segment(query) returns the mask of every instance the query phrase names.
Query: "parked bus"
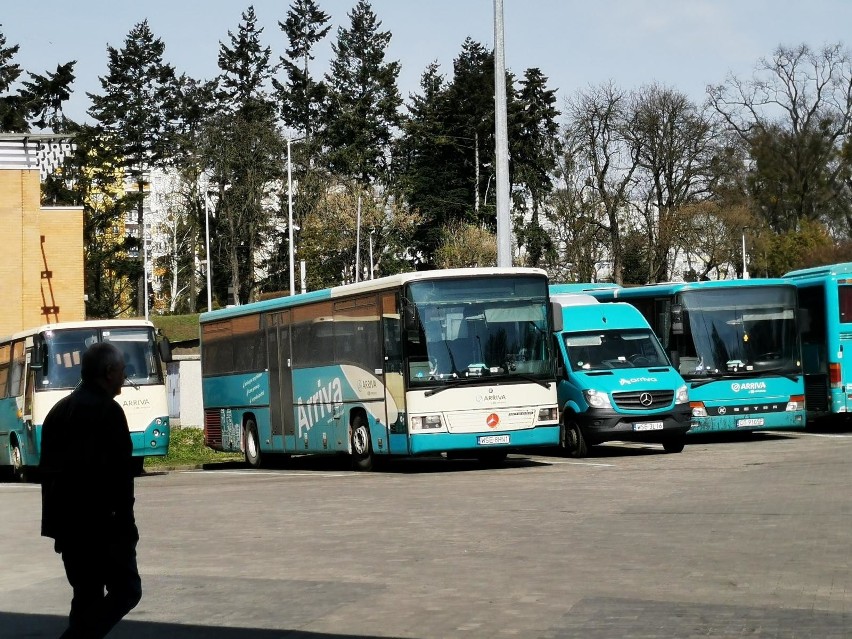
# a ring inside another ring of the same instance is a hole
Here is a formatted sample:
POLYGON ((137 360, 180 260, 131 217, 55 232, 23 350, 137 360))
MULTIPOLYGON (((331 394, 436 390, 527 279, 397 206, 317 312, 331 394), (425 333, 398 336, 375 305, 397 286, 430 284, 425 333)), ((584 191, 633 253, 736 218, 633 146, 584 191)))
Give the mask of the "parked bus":
POLYGON ((559 354, 558 379, 558 400, 562 423, 561 450, 572 457, 585 457, 590 446, 612 440, 659 443, 667 453, 679 453, 684 449, 685 436, 691 425, 691 412, 686 384, 671 364, 658 339, 642 314, 632 305, 624 302, 604 304, 588 294, 564 293, 565 287, 553 284, 550 288, 551 300, 562 307, 564 328, 555 334, 559 354))
POLYGON ((806 402, 809 420, 829 419, 833 418, 846 419, 852 407, 852 360, 843 356, 848 348, 852 359, 852 262, 791 271, 783 276, 796 284, 798 291, 806 402))
POLYGON ((376 458, 444 453, 498 462, 512 449, 558 445, 559 437, 553 345, 550 336, 554 327, 545 272, 537 269, 485 268, 408 273, 204 313, 200 320, 205 445, 217 451, 243 451, 248 464, 257 468, 268 454, 340 453, 350 455, 356 469, 369 470, 376 458))
MULTIPOLYGON (((162 361, 171 360, 168 340, 161 340, 158 345, 153 324, 143 320, 94 320, 50 324, 17 333, 0 341, 0 469, 19 479, 25 478, 28 471, 39 464, 42 422, 51 408, 74 389, 80 381, 81 354, 95 342, 111 342, 124 353, 127 381, 116 401, 122 405, 128 420, 137 472, 141 472, 145 456, 165 455, 168 450, 170 431, 166 391, 162 361)), ((91 434, 82 432, 79 437, 87 437, 91 434)))
POLYGON ((803 371, 797 317, 797 290, 789 280, 779 278, 654 284, 632 288, 587 289, 588 293, 603 301, 627 301, 639 309, 653 328, 674 364, 687 383, 692 413, 692 424, 688 434, 716 431, 740 431, 801 428, 806 424, 803 371))

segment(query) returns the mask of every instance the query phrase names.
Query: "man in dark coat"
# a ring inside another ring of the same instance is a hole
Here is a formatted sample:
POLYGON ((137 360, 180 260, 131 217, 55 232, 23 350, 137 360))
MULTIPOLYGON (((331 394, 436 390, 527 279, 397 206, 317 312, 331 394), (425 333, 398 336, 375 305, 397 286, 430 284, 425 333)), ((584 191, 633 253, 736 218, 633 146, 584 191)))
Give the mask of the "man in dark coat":
POLYGON ((121 351, 110 343, 96 343, 83 352, 81 366, 82 383, 68 396, 59 401, 46 416, 42 430, 40 473, 42 477, 42 512, 41 535, 55 539, 55 550, 61 554, 68 580, 73 590, 68 630, 60 637, 67 639, 81 637, 88 639, 104 637, 141 599, 141 584, 136 561, 137 530, 134 515, 134 474, 132 462, 132 445, 125 414, 115 399, 125 380, 125 366, 121 351))

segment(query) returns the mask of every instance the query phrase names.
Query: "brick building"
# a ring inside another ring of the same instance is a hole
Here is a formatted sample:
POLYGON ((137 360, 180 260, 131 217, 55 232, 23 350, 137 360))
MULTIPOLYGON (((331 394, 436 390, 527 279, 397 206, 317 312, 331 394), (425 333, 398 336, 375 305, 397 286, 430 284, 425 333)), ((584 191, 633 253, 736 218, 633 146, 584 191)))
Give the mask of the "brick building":
POLYGON ((29 327, 60 321, 76 321, 85 319, 83 239, 83 207, 50 207, 41 205, 41 179, 56 168, 70 148, 70 140, 54 135, 1 134, 0 139, 0 227, 3 237, 0 252, 0 295, 3 305, 0 315, 0 337, 29 327))

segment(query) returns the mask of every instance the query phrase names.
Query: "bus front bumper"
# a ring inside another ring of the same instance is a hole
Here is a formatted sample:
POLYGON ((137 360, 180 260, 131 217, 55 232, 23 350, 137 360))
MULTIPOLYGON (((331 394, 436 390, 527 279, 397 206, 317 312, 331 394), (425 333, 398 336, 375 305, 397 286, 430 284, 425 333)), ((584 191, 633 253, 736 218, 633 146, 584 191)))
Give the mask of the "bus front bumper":
POLYGON ((410 455, 423 455, 454 451, 465 451, 478 452, 490 449, 521 449, 531 447, 547 447, 559 445, 559 424, 537 426, 530 429, 494 432, 452 433, 441 432, 433 433, 416 433, 410 435, 410 455))
POLYGON ((169 417, 159 417, 152 421, 144 431, 132 432, 130 433, 133 446, 133 456, 165 456, 168 452, 170 437, 169 417))

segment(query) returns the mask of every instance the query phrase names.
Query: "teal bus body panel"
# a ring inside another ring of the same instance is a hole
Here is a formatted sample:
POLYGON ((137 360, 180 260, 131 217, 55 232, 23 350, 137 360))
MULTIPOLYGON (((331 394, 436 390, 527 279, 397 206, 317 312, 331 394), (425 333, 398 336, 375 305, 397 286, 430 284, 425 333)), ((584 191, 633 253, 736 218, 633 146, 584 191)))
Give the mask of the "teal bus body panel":
POLYGON ((534 428, 514 431, 505 431, 500 434, 508 434, 510 439, 509 443, 497 445, 486 446, 478 445, 478 437, 491 435, 487 432, 469 433, 452 433, 412 434, 410 438, 412 455, 422 455, 444 451, 463 450, 477 450, 482 451, 499 448, 508 449, 519 447, 554 446, 559 442, 559 425, 550 426, 538 426, 534 428))
POLYGON ((11 466, 11 443, 13 438, 20 440, 23 427, 17 415, 17 406, 15 398, 5 398, 0 400, 0 466, 11 466))
POLYGON ((170 424, 168 416, 162 416, 152 420, 144 431, 136 432, 131 432, 131 439, 133 446, 133 456, 164 456, 168 453, 168 449, 170 441, 170 424))
POLYGON ((799 288, 800 307, 809 312, 812 326, 802 326, 803 358, 808 416, 811 420, 838 415, 848 415, 852 410, 852 330, 852 321, 843 321, 839 287, 852 288, 852 263, 847 262, 797 270, 786 273, 783 277, 789 280, 799 288), (835 382, 831 382, 830 367, 835 369, 835 382), (820 308, 809 308, 809 303, 817 304, 820 308), (817 326, 821 319, 823 325, 817 326))

